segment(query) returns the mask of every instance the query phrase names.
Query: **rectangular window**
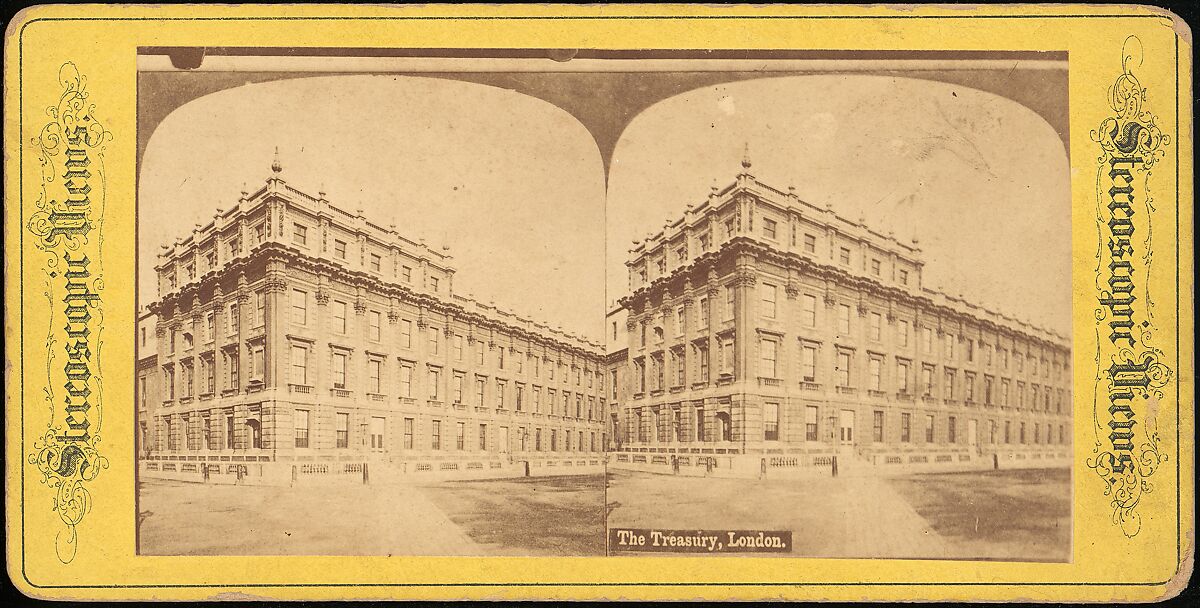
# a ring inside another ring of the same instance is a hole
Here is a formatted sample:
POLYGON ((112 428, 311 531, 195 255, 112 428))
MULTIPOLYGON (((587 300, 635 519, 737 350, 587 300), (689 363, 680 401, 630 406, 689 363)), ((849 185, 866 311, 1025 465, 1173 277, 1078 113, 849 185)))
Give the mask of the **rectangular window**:
POLYGON ((456 334, 453 338, 453 350, 455 361, 463 361, 464 353, 464 336, 456 334))
MULTIPOLYGON (((709 350, 707 346, 701 346, 697 348, 698 359, 699 357, 700 375, 699 380, 702 382, 709 382, 709 376, 710 363, 709 358, 709 350)), ((614 376, 613 398, 616 399, 615 374, 614 376)))
POLYGON ((954 387, 955 389, 955 370, 950 369, 946 369, 944 375, 943 396, 948 399, 953 399, 955 394, 954 387))
POLYGON ((777 360, 778 352, 778 343, 775 339, 764 338, 760 340, 760 373, 763 377, 770 378, 778 378, 777 360))
POLYGON ((265 347, 261 343, 251 348, 251 380, 256 380, 260 382, 264 380, 265 366, 265 347))
POLYGON ((399 371, 399 377, 400 395, 404 397, 412 397, 413 364, 402 361, 399 371))
POLYGON ((436 368, 430 368, 428 371, 428 395, 430 400, 438 400, 439 396, 439 392, 440 370, 436 368))
POLYGON ((298 409, 294 411, 294 442, 296 448, 309 448, 309 433, 310 429, 309 422, 309 410, 298 409))
POLYGON ((440 330, 431 326, 427 331, 429 352, 430 355, 438 355, 440 346, 440 330))
POLYGON ((948 433, 948 442, 951 444, 957 443, 957 435, 956 416, 949 416, 947 429, 948 433))
POLYGON ((730 320, 734 318, 735 314, 735 292, 734 287, 732 285, 724 287, 725 299, 725 319, 730 320))
POLYGON ((265 324, 265 293, 260 291, 254 292, 254 315, 253 317, 254 327, 258 327, 265 324))
POLYGON ((332 315, 332 330, 340 334, 347 334, 347 303, 343 301, 335 300, 331 303, 332 315))
POLYGON ((303 246, 306 246, 307 242, 307 227, 296 222, 293 226, 293 243, 303 246))
POLYGON ((926 418, 925 439, 926 443, 933 443, 934 439, 934 428, 935 420, 933 415, 927 415, 926 418))
POLYGON ((228 321, 227 325, 228 327, 228 333, 232 335, 238 333, 240 324, 239 314, 240 308, 238 304, 236 302, 229 304, 227 317, 228 321))
POLYGON ((817 297, 812 295, 806 294, 801 296, 801 320, 803 325, 807 327, 815 327, 816 323, 817 297))
MULTIPOLYGON (((709 299, 701 297, 699 301, 699 328, 706 328, 709 326, 710 316, 709 299)), ((643 340, 643 346, 644 344, 644 338, 643 340)))
POLYGON ((842 304, 838 306, 838 328, 839 334, 843 337, 850 337, 850 319, 851 311, 849 305, 842 304))
POLYGON ((905 361, 897 361, 897 379, 896 377, 897 391, 901 394, 909 394, 909 363, 905 361))
POLYGON ((523 411, 524 401, 523 397, 524 393, 524 386, 520 384, 516 384, 514 388, 515 388, 515 410, 519 412, 519 411, 523 411))
POLYGON ((882 333, 882 314, 873 311, 870 316, 870 338, 875 341, 880 341, 882 338, 881 331, 882 333))
POLYGON ((764 405, 764 440, 771 441, 775 441, 779 439, 779 403, 767 402, 764 405))
POLYGON ((335 239, 334 246, 334 252, 336 257, 340 259, 346 259, 347 245, 345 241, 335 239))
POLYGON ((465 374, 461 372, 455 372, 453 376, 453 385, 452 394, 453 402, 457 404, 462 403, 465 380, 465 374))
POLYGON ((240 363, 238 353, 226 353, 226 389, 238 389, 241 387, 240 380, 238 376, 238 367, 240 363))
POLYGON ((721 357, 721 371, 722 375, 732 375, 734 372, 734 366, 735 348, 733 338, 725 338, 720 341, 721 357))
POLYGON ((851 353, 846 351, 839 351, 837 354, 837 367, 836 371, 838 380, 838 386, 843 387, 851 387, 851 353))
POLYGON ((805 419, 806 441, 818 441, 818 406, 806 406, 805 411, 805 419))
POLYGON ((349 413, 339 412, 336 415, 336 448, 348 448, 349 444, 349 413))
POLYGON ((412 329, 413 325, 411 320, 407 319, 400 319, 400 345, 405 348, 412 348, 412 329))
POLYGON ((457 450, 465 450, 465 423, 461 422, 456 422, 456 435, 455 444, 457 450))
POLYGON ((413 449, 415 419, 407 417, 403 421, 403 449, 409 450, 413 449))
POLYGON ((308 349, 302 346, 292 345, 290 349, 291 377, 292 383, 299 385, 307 385, 307 357, 308 349))
POLYGON ((369 335, 369 339, 376 341, 381 341, 381 328, 382 314, 378 311, 368 311, 369 335))
POLYGON ((871 273, 876 276, 880 276, 881 272, 881 261, 877 259, 872 259, 870 265, 871 273))
POLYGON ((348 354, 341 352, 333 352, 331 359, 331 368, 334 389, 345 389, 347 384, 348 354))
POLYGON ((908 413, 901 413, 901 441, 906 443, 911 441, 911 415, 908 413))
POLYGON ((771 319, 775 318, 777 314, 777 307, 776 303, 777 297, 777 286, 767 283, 761 283, 760 290, 762 313, 763 317, 771 319))
POLYGON ((763 223, 764 231, 764 235, 768 238, 773 240, 777 238, 777 222, 773 220, 764 218, 763 223))
POLYGON ((849 265, 851 262, 851 253, 850 249, 845 247, 841 247, 839 251, 839 260, 841 264, 845 265, 849 265))
POLYGON ((931 327, 924 327, 922 331, 922 351, 928 354, 933 354, 933 332, 931 327))
POLYGON ((487 425, 480 423, 479 426, 478 445, 480 451, 487 451, 488 447, 487 440, 487 425))
POLYGON ((385 437, 386 421, 385 417, 371 417, 370 422, 369 430, 371 449, 384 449, 385 445, 384 441, 385 437))
POLYGON ((212 343, 215 339, 215 330, 216 326, 215 321, 215 312, 210 311, 206 313, 205 324, 205 343, 212 343))
POLYGON ((431 420, 431 449, 436 450, 441 450, 441 420, 431 420))
POLYGON ((298 289, 292 289, 291 294, 292 322, 298 325, 306 325, 307 319, 306 292, 298 289))
POLYGON ((369 258, 371 271, 378 273, 381 271, 381 263, 382 259, 379 254, 372 253, 369 258))
POLYGON ((882 443, 884 440, 884 412, 877 410, 873 412, 873 441, 876 443, 882 443))
POLYGON ((801 353, 801 377, 803 382, 816 382, 816 375, 815 371, 816 367, 817 351, 817 347, 807 344, 802 346, 801 353))
POLYGON ((816 249, 816 236, 809 234, 805 234, 803 240, 803 248, 806 253, 815 253, 816 249))
POLYGON ((904 347, 908 347, 909 343, 909 332, 910 326, 908 320, 899 320, 897 324, 897 338, 899 346, 904 347))
POLYGON ((368 388, 371 393, 379 394, 383 392, 381 384, 382 368, 382 360, 376 358, 368 359, 368 388))
POLYGON ((908 278, 909 274, 907 270, 902 269, 898 271, 898 278, 901 285, 908 286, 908 278))
POLYGON ((496 382, 496 409, 505 409, 505 402, 506 382, 498 379, 496 382))
POLYGON ((477 407, 485 407, 485 379, 477 377, 475 381, 475 399, 477 407))
POLYGON ((412 268, 406 265, 402 265, 400 274, 403 281, 411 283, 412 279, 412 268))
POLYGON ((873 356, 869 360, 869 380, 870 384, 869 388, 872 390, 878 391, 882 390, 881 383, 882 365, 883 361, 881 357, 873 356))

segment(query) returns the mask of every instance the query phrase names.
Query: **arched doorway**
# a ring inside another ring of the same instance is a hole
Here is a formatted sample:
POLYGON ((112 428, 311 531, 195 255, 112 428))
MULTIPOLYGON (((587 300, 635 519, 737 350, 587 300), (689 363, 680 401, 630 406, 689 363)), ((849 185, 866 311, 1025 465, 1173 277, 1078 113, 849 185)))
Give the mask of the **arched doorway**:
POLYGON ((249 448, 258 449, 262 449, 262 442, 261 425, 259 421, 254 419, 247 419, 245 423, 249 448))
POLYGON ((717 412, 714 417, 717 425, 717 429, 718 440, 727 442, 733 440, 732 435, 732 425, 730 416, 728 412, 717 412))

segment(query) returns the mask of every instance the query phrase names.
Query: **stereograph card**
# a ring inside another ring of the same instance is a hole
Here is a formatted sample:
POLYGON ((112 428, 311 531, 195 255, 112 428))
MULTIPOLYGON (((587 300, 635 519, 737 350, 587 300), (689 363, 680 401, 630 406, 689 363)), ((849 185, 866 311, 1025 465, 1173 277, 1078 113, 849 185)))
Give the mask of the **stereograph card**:
POLYGON ((1194 554, 1191 30, 1168 11, 1132 6, 863 7, 719 6, 88 6, 48 5, 18 13, 5 35, 5 469, 8 577, 27 596, 56 599, 664 599, 1157 601, 1177 595, 1191 577, 1194 554))

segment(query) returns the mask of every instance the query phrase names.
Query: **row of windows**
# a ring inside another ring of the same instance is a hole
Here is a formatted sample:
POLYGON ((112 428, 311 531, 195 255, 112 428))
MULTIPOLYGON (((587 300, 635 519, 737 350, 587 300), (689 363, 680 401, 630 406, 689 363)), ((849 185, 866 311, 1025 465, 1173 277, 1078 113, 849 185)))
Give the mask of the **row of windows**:
MULTIPOLYGON (((654 391, 667 389, 669 380, 671 388, 682 386, 686 383, 687 373, 687 348, 680 346, 665 352, 654 353, 647 357, 636 357, 633 362, 634 377, 638 393, 644 393, 648 390, 654 391)), ((734 341, 730 336, 716 340, 718 372, 719 377, 728 379, 734 376, 734 341)), ((705 344, 691 344, 691 350, 697 367, 694 382, 710 382, 710 364, 709 347, 705 344)))
MULTIPOLYGON (((510 396, 514 410, 521 411, 530 406, 526 402, 526 383, 514 381, 510 383, 508 379, 496 378, 490 388, 487 375, 474 374, 470 399, 476 407, 488 406, 488 395, 497 409, 507 409, 510 396)), ((309 386, 310 346, 292 344, 290 351, 290 385, 309 386)), ((348 351, 334 348, 330 354, 331 388, 348 390, 350 386, 348 376, 351 356, 348 351)), ((366 382, 364 387, 367 393, 381 395, 386 392, 385 357, 370 355, 366 361, 366 382)), ((396 369, 396 386, 399 397, 413 397, 413 385, 417 362, 401 360, 396 369)), ((546 388, 545 393, 548 413, 569 416, 572 392, 546 388), (555 398, 561 393, 561 409, 555 409, 559 402, 555 398)), ((468 372, 453 370, 450 377, 449 391, 453 403, 467 403, 468 397, 466 392, 468 372)), ((426 364, 428 400, 441 400, 443 367, 426 364)), ((583 418, 585 410, 588 419, 595 419, 600 415, 596 408, 596 398, 578 393, 574 393, 575 418, 583 418)), ((543 386, 533 385, 530 392, 533 413, 541 413, 543 404, 543 386)), ((600 407, 605 404, 601 398, 600 407)))
MULTIPOLYGON (((729 416, 723 412, 707 420, 703 408, 696 408, 690 426, 684 424, 682 408, 650 410, 642 407, 627 419, 631 428, 626 435, 644 443, 653 440, 661 442, 706 441, 712 435, 716 441, 729 440, 729 416), (717 432, 715 436, 709 433, 710 425, 715 425, 717 432)), ((986 441, 990 444, 1028 444, 1063 444, 1067 441, 1065 424, 987 420, 986 441)), ((840 443, 855 443, 853 412, 847 411, 823 422, 818 406, 805 406, 802 427, 804 441, 822 441, 822 427, 828 424, 826 440, 835 440, 840 443)), ((974 445, 984 439, 978 436, 975 419, 968 422, 965 428, 960 427, 961 420, 955 415, 945 416, 946 442, 953 444, 964 442, 974 445)), ((780 404, 776 402, 764 402, 762 439, 766 441, 779 441, 781 436, 780 404)), ((886 439, 908 444, 914 440, 913 415, 902 411, 899 421, 898 436, 886 439)), ((872 443, 885 443, 885 412, 876 409, 872 414, 872 443)), ((938 416, 929 414, 924 416, 923 434, 925 443, 934 443, 938 416)))
MULTIPOLYGON (((945 331, 939 344, 935 344, 933 327, 923 327, 921 333, 921 352, 930 355, 940 355, 946 360, 954 360, 961 354, 967 363, 976 363, 981 351, 984 366, 993 367, 997 358, 1005 371, 1010 371, 1010 350, 987 343, 979 342, 972 338, 962 339, 963 349, 957 348, 961 337, 945 331)), ((1037 376, 1040 371, 1043 378, 1065 379, 1067 368, 1062 362, 1016 351, 1011 354, 1018 373, 1024 373, 1028 360, 1031 375, 1037 376)), ((761 315, 768 319, 778 318, 778 286, 768 283, 760 283, 761 315)), ((800 294, 801 326, 817 328, 817 297, 810 294, 800 294)), ((851 305, 839 304, 835 309, 837 333, 843 337, 851 337, 853 329, 851 305)), ((876 343, 883 340, 884 317, 881 312, 868 312, 867 317, 867 337, 876 343)), ((912 324, 904 318, 895 321, 895 342, 900 347, 908 348, 911 342, 912 324)), ((684 336, 686 320, 686 308, 680 305, 676 310, 675 336, 684 336)), ((708 297, 699 299, 699 329, 707 328, 709 324, 708 297)), ((734 299, 734 288, 726 287, 725 311, 727 319, 733 319, 734 299)), ((639 346, 646 347, 650 322, 644 319, 640 324, 639 346)), ((666 329, 661 325, 654 325, 653 332, 655 343, 663 343, 666 338, 666 329)))
MULTIPOLYGON (((292 243, 302 247, 308 247, 308 226, 298 222, 293 224, 292 243)), ((370 271, 379 274, 383 272, 382 265, 383 258, 380 253, 368 252, 367 257, 367 266, 370 271)), ((347 241, 335 238, 333 242, 333 249, 334 257, 341 260, 347 260, 347 241)), ((412 283, 413 266, 401 264, 393 271, 393 276, 397 276, 407 283, 412 283)), ((439 289, 441 283, 438 276, 427 276, 428 288, 436 293, 439 289)))
POLYGON ((242 424, 245 430, 243 439, 239 442, 233 413, 225 413, 225 415, 184 417, 181 422, 171 416, 159 417, 159 429, 161 436, 152 443, 147 436, 147 430, 142 427, 142 446, 156 449, 181 450, 180 439, 185 439, 187 449, 194 450, 207 449, 211 450, 230 449, 262 449, 262 436, 260 423, 256 420, 246 420, 242 424), (166 438, 164 446, 161 438, 166 438))
MULTIPOLYGON (((543 361, 551 362, 530 352, 509 354, 504 347, 496 348, 494 363, 498 369, 513 368, 517 374, 524 373, 527 362, 535 378, 542 374, 543 361)), ((333 299, 330 303, 330 329, 337 334, 346 335, 350 332, 348 302, 333 299)), ((291 322, 306 327, 310 321, 308 311, 308 292, 294 288, 291 292, 291 322)), ((194 348, 195 342, 192 332, 184 329, 174 329, 168 335, 167 354, 175 354, 178 342, 185 351, 194 348)), ((413 348, 414 320, 402 318, 398 320, 397 342, 401 348, 413 348)), ((383 314, 376 310, 367 310, 368 339, 378 342, 382 340, 383 314)), ((428 355, 440 355, 442 350, 443 334, 439 328, 430 327, 425 330, 428 355)), ((252 327, 265 326, 265 295, 261 292, 254 292, 252 327)), ((215 311, 206 311, 201 327, 202 344, 209 344, 215 341, 215 311)), ((466 354, 466 338, 458 333, 450 337, 450 353, 456 361, 464 361, 466 354)), ((586 381, 588 388, 594 387, 598 373, 572 365, 574 372, 573 381, 580 386, 586 381)), ((228 305, 227 321, 228 335, 234 335, 239 331, 240 307, 236 302, 228 305)), ((568 364, 546 365, 549 380, 555 380, 556 372, 565 381, 569 381, 568 364)), ((485 343, 476 340, 471 357, 477 365, 485 365, 485 343)))
MULTIPOLYGON (((960 380, 960 370, 943 366, 942 398, 957 399, 955 388, 961 386, 964 400, 971 402, 981 399, 984 404, 1010 405, 1011 380, 1005 377, 1000 380, 998 396, 994 391, 996 384, 994 376, 986 375, 978 385, 976 372, 962 371, 960 380)), ((759 377, 778 379, 781 371, 780 354, 781 340, 773 337, 759 338, 759 377)), ((857 358, 853 349, 837 347, 834 368, 836 387, 853 388, 859 383, 855 370, 857 358)), ((800 382, 820 383, 817 363, 820 345, 814 342, 802 342, 800 349, 800 382)), ((1041 404, 1049 411, 1053 391, 1055 405, 1060 413, 1064 405, 1066 389, 1054 389, 1031 383, 1029 387, 1030 400, 1036 410, 1041 404)), ((869 353, 867 361, 866 388, 873 391, 884 391, 884 354, 869 353)), ((894 390, 901 394, 913 394, 910 386, 913 363, 908 359, 895 357, 894 390)), ((922 364, 920 387, 922 396, 933 396, 935 389, 935 364, 922 364)), ((1025 406, 1026 383, 1019 380, 1016 384, 1017 406, 1025 406)))
MULTIPOLYGON (((218 246, 214 245, 201 252, 193 259, 165 271, 168 291, 172 291, 180 284, 195 280, 197 276, 197 260, 203 260, 205 264, 204 272, 214 271, 218 265, 218 246)), ((235 236, 228 239, 224 242, 228 258, 234 258, 242 254, 242 243, 240 238, 235 236)), ((265 241, 265 222, 259 222, 251 227, 251 248, 265 241)))
MULTIPOLYGON (((162 365, 164 398, 169 401, 178 398, 186 399, 197 396, 197 390, 200 396, 213 395, 218 389, 218 380, 220 380, 219 390, 238 390, 242 389, 240 356, 236 348, 220 350, 222 375, 217 378, 216 352, 204 353, 194 359, 189 357, 182 360, 177 364, 169 363, 162 365), (195 369, 198 361, 199 372, 195 369)), ((253 383, 260 383, 264 380, 265 366, 265 349, 262 341, 249 346, 250 364, 248 382, 253 383)))
MULTIPOLYGON (((797 247, 801 242, 803 252, 812 255, 816 255, 817 247, 817 235, 807 232, 802 232, 794 226, 790 236, 791 247, 797 247)), ((779 242, 779 228, 777 220, 765 216, 761 222, 763 238, 779 242)), ((665 250, 654 262, 658 277, 665 276, 668 271, 668 254, 665 250)), ((698 235, 697 244, 701 253, 709 252, 711 245, 711 231, 705 231, 698 235)), ((728 216, 722 224, 725 240, 731 239, 736 233, 736 219, 728 216)), ((842 266, 850 266, 852 262, 852 251, 850 247, 839 246, 838 261, 842 266)), ((881 278, 883 261, 878 257, 870 257, 868 267, 870 274, 881 278)), ((677 265, 684 266, 689 258, 686 244, 676 247, 674 253, 677 265)), ((896 277, 898 283, 905 286, 909 285, 909 269, 898 267, 896 277)), ((646 285, 650 278, 644 265, 636 270, 639 281, 638 286, 646 285)))
MULTIPOLYGON (((467 439, 468 422, 454 422, 453 449, 464 450, 476 448, 480 451, 495 451, 507 453, 514 448, 518 451, 542 451, 548 447, 550 451, 593 451, 602 450, 603 436, 597 443, 597 433, 593 431, 558 429, 548 429, 549 446, 544 445, 542 440, 545 429, 538 427, 530 429, 523 426, 517 427, 514 439, 509 426, 492 427, 499 431, 494 444, 490 443, 489 423, 479 423, 474 426, 477 431, 474 438, 467 439)), ((363 444, 374 450, 385 450, 390 444, 387 438, 387 426, 385 417, 371 417, 363 444)), ((310 410, 298 409, 294 411, 294 445, 298 448, 310 448, 311 419, 310 410)), ((335 424, 336 448, 349 448, 351 432, 349 413, 337 412, 335 424)), ((401 449, 413 450, 416 443, 416 419, 406 416, 402 420, 401 449)), ((429 420, 429 449, 440 450, 448 448, 443 441, 443 421, 439 419, 429 420)))

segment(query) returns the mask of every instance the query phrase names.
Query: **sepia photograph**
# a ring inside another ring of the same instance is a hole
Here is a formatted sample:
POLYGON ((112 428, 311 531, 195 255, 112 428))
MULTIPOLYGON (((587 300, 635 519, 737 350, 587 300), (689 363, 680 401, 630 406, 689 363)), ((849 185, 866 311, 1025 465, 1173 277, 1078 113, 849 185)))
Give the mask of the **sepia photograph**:
POLYGON ((811 74, 732 79, 662 100, 633 119, 615 147, 607 199, 608 361, 615 446, 608 456, 609 553, 648 552, 822 557, 1069 561, 1071 556, 1071 327, 1070 182, 1066 122, 1066 54, 1045 54, 854 57, 800 63, 811 74))
POLYGON ((615 556, 659 553, 1068 562, 1071 557, 1071 238, 1065 53, 723 52, 148 48, 139 51, 137 235, 137 550, 144 555, 358 555, 615 556))
POLYGON ((605 411, 603 337, 604 180, 599 154, 586 131, 564 111, 533 97, 496 87, 444 78, 354 73, 281 73, 277 58, 207 59, 211 71, 174 70, 164 56, 144 55, 150 66, 139 77, 139 111, 146 143, 140 162, 138 208, 138 456, 139 552, 150 555, 603 555, 605 411))

